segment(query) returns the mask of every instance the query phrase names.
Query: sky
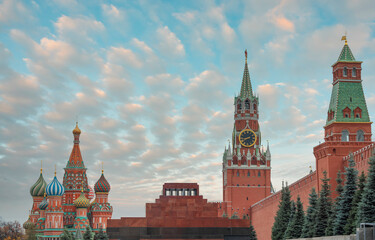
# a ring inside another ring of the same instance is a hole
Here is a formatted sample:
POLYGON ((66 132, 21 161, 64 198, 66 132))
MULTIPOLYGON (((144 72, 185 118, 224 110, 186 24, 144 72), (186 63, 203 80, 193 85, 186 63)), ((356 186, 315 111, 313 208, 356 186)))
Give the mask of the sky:
POLYGON ((80 147, 91 187, 100 177, 103 162, 105 175, 111 186, 109 200, 114 209, 113 218, 145 216, 145 203, 158 199, 164 182, 197 182, 200 186, 200 193, 210 201, 222 201, 222 154, 233 129, 233 99, 240 89, 245 60, 244 49, 248 50, 248 63, 253 89, 260 99, 260 126, 264 146, 269 140, 272 157, 272 183, 278 191, 283 180, 291 183, 307 174, 310 166, 315 169, 313 147, 323 140, 323 128, 330 98, 332 77, 331 65, 336 61, 344 44, 340 39, 346 32, 349 45, 356 59, 362 61, 362 79, 371 120, 375 118, 375 0, 309 1, 289 0, 249 1, 101 1, 97 0, 87 1, 64 0, 36 1, 2 0, 0 4, 0 215, 4 220, 26 221, 32 202, 29 189, 39 176, 40 162, 43 161, 44 177, 48 184, 52 179, 55 166, 60 182, 73 145, 72 131, 77 120, 82 131, 80 147))

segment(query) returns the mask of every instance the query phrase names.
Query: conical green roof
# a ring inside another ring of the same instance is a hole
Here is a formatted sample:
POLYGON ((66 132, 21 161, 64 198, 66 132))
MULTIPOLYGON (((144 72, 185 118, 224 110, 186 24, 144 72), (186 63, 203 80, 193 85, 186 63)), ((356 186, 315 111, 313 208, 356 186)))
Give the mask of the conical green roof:
POLYGON ((356 61, 354 55, 353 56, 352 52, 347 43, 346 42, 341 52, 337 61, 339 62, 340 61, 350 61, 348 62, 356 61))
POLYGON ((241 98, 252 97, 253 97, 252 87, 250 79, 249 71, 248 68, 247 61, 246 61, 244 70, 242 82, 240 96, 241 98))

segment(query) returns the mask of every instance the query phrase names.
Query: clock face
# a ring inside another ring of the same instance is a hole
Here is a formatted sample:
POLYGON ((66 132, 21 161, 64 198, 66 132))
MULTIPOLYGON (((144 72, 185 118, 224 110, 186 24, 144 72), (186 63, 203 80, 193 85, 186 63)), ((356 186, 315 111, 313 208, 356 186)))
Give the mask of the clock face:
POLYGON ((250 147, 254 145, 256 141, 257 137, 254 131, 253 131, 249 129, 244 129, 244 130, 240 132, 239 136, 239 140, 242 146, 246 147, 250 147))

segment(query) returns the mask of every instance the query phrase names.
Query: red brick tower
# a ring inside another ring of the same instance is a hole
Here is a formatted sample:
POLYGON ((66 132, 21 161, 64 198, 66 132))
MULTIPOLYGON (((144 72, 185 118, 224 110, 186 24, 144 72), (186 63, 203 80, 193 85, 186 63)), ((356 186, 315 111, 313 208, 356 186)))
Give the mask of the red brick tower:
POLYGON ((259 113, 258 109, 259 103, 259 98, 253 94, 247 63, 247 51, 245 51, 246 60, 240 94, 234 98, 234 104, 235 108, 234 115, 234 125, 232 137, 232 152, 230 146, 224 151, 223 160, 223 213, 229 217, 236 215, 240 218, 247 218, 251 215, 249 209, 251 205, 270 195, 272 189, 270 180, 271 160, 271 156, 268 144, 267 149, 264 153, 261 143, 261 133, 259 125, 259 113))
MULTIPOLYGON (((346 36, 341 40, 345 40, 345 44, 337 61, 332 65, 333 71, 333 86, 326 124, 324 127, 325 131, 324 142, 314 148, 314 153, 316 160, 317 179, 323 178, 323 171, 327 171, 327 177, 331 179, 330 183, 334 198, 336 196, 335 192, 336 184, 335 178, 338 170, 344 171, 344 166, 343 157, 360 149, 372 143, 371 136, 371 124, 363 91, 361 75, 361 61, 356 61, 347 43, 346 36)), ((321 183, 318 183, 319 190, 321 183)))
POLYGON ((63 180, 63 185, 65 189, 65 193, 62 200, 63 208, 65 213, 64 218, 64 227, 73 227, 76 216, 76 208, 74 202, 81 194, 82 186, 85 195, 88 196, 89 190, 87 183, 86 169, 82 158, 79 143, 80 143, 79 139, 81 131, 78 127, 78 123, 73 131, 74 139, 74 143, 72 151, 69 159, 65 168, 65 172, 63 180))

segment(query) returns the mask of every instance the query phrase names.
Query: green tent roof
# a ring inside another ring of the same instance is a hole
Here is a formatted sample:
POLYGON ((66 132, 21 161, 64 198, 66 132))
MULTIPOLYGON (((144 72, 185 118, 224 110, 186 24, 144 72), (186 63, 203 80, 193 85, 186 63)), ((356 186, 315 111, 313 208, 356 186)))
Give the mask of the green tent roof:
POLYGON ((351 61, 356 61, 354 55, 353 56, 352 52, 347 43, 346 42, 341 52, 337 61, 339 62, 340 61, 348 61, 353 62, 351 61))

